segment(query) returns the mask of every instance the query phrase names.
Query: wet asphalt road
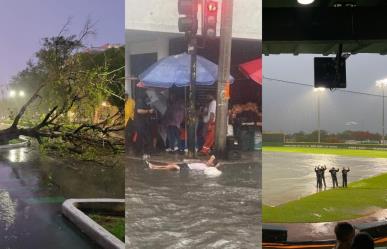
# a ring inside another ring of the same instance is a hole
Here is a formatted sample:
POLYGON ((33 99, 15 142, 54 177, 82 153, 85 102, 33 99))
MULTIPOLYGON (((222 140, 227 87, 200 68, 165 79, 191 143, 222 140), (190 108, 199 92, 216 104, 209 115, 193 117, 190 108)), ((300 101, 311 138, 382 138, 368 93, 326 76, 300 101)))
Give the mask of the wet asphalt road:
POLYGON ((185 248, 217 248, 228 249, 235 248, 254 249, 260 247, 261 239, 261 228, 260 224, 261 218, 261 191, 260 164, 240 165, 226 165, 221 176, 214 178, 209 178, 202 174, 191 171, 187 173, 167 172, 155 172, 144 169, 142 163, 137 161, 128 161, 126 171, 126 235, 128 240, 127 248, 139 248, 143 249, 164 248, 172 249, 185 248))
POLYGON ((10 150, 0 151, 0 248, 11 249, 50 248, 57 249, 78 249, 99 248, 66 219, 61 215, 61 204, 67 198, 117 197, 123 199, 124 191, 124 184, 123 167, 111 169, 93 165, 84 165, 66 160, 43 158, 34 150, 30 148, 22 148, 10 150))

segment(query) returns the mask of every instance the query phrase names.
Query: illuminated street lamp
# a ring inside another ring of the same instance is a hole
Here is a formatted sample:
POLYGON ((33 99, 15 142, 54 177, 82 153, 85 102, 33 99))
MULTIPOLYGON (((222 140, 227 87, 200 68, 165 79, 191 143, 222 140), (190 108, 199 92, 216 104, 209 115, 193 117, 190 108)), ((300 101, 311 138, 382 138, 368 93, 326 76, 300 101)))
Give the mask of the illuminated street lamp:
POLYGON ((19 93, 19 97, 24 97, 25 96, 25 92, 22 90, 20 90, 19 93))
POLYGON ((385 132, 384 119, 384 103, 385 95, 384 91, 386 85, 387 87, 387 78, 384 79, 376 81, 376 86, 382 89, 382 144, 384 144, 385 132))
POLYGON ((317 92, 317 115, 318 131, 318 143, 322 142, 321 141, 320 122, 320 96, 321 92, 324 92, 325 90, 325 88, 321 87, 317 87, 319 88, 314 88, 314 92, 317 92))
POLYGON ((16 97, 16 91, 14 90, 10 90, 9 95, 9 97, 13 98, 16 97))
POLYGON ((305 5, 310 4, 314 2, 314 0, 297 0, 298 3, 301 4, 305 5))

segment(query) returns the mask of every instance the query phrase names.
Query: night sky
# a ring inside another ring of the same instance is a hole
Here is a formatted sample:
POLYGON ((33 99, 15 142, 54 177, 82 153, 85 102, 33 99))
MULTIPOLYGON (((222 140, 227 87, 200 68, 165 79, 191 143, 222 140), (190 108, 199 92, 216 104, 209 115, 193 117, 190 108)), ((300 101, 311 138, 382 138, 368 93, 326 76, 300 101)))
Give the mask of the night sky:
POLYGON ((124 43, 124 0, 112 0, 110 1, 102 0, 13 0, 11 1, 2 1, 0 11, 0 84, 7 84, 12 77, 25 67, 27 61, 33 58, 36 51, 40 49, 42 38, 49 37, 57 35, 62 27, 70 17, 72 21, 69 28, 68 34, 78 34, 88 18, 96 24, 95 29, 97 33, 95 37, 90 37, 86 42, 88 46, 98 46, 108 43, 124 43))

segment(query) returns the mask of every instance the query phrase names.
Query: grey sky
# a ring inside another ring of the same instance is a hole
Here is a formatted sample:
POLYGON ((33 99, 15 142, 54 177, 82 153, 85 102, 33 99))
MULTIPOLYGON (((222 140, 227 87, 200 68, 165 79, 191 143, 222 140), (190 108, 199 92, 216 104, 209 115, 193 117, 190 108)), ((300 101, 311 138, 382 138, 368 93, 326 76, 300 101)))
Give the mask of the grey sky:
POLYGON ((27 61, 32 58, 34 54, 40 47, 42 38, 56 35, 70 16, 72 20, 69 30, 70 34, 78 34, 86 21, 89 17, 96 24, 95 28, 97 32, 96 36, 88 40, 88 45, 98 46, 108 43, 124 43, 124 0, 115 0, 111 1, 101 0, 14 0, 10 1, 2 1, 0 11, 0 85, 8 82, 12 76, 25 67, 27 61))
MULTIPOLYGON (((276 81, 268 80, 264 79, 263 88, 263 126, 265 131, 276 131, 295 132, 303 130, 308 131, 317 129, 317 101, 316 92, 313 92, 313 88, 281 83, 276 81)), ((339 91, 331 92, 329 90, 321 93, 321 107, 320 111, 321 115, 321 128, 331 132, 343 131, 348 129, 355 130, 367 130, 381 133, 382 98, 348 93, 344 93, 339 91), (353 121, 358 124, 347 125, 347 123, 353 121)), ((365 54, 351 55, 347 61, 347 90, 351 90, 377 94, 381 94, 381 90, 375 86, 375 81, 387 77, 387 56, 365 54)), ((264 77, 273 78, 309 84, 313 85, 314 80, 313 61, 313 57, 321 55, 301 55, 297 56, 289 55, 271 55, 263 57, 263 73, 264 77)))

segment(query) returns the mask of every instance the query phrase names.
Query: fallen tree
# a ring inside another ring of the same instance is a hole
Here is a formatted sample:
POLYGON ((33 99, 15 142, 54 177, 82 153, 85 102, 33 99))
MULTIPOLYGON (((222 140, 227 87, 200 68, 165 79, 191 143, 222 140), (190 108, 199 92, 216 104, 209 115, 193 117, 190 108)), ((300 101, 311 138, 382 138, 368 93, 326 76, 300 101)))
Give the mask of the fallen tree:
POLYGON ((84 47, 82 41, 89 35, 94 33, 91 25, 88 21, 79 36, 64 36, 68 22, 58 36, 44 39, 43 47, 36 54, 37 59, 35 63, 29 62, 27 68, 17 75, 13 81, 13 86, 34 89, 27 100, 20 108, 12 119, 12 124, 7 128, 0 131, 0 144, 7 144, 11 140, 24 136, 36 139, 40 145, 54 140, 65 144, 68 151, 81 154, 90 146, 108 148, 115 152, 120 150, 124 143, 123 137, 118 134, 124 129, 122 108, 118 107, 116 112, 96 122, 92 117, 103 101, 116 97, 118 104, 122 102, 124 83, 123 78, 116 75, 122 74, 122 67, 112 69, 106 59, 102 62, 85 65, 85 58, 91 60, 95 58, 93 53, 79 51, 84 47), (21 124, 23 119, 29 121, 27 125, 21 124), (38 118, 34 114, 40 113, 38 118), (68 117, 71 112, 73 117, 68 117))

